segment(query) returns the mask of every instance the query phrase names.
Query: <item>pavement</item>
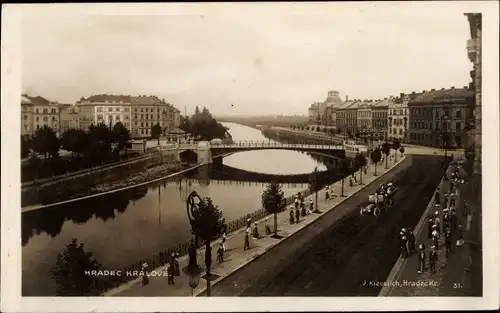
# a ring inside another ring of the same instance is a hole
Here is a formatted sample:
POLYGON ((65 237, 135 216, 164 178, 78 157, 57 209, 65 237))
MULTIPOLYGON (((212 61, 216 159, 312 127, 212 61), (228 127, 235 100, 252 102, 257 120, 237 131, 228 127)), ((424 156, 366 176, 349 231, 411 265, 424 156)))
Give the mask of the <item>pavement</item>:
MULTIPOLYGON (((285 241, 286 238, 291 236, 316 220, 383 175, 397 164, 391 160, 389 169, 385 169, 385 165, 377 165, 377 176, 374 176, 374 164, 368 165, 367 174, 363 174, 363 185, 350 186, 347 179, 344 185, 344 197, 340 197, 341 181, 335 183, 329 186, 334 190, 336 197, 329 200, 325 200, 325 188, 318 192, 318 208, 322 213, 312 213, 302 218, 298 224, 289 224, 289 210, 286 210, 278 215, 278 235, 285 237, 281 239, 275 239, 265 235, 264 227, 265 223, 264 219, 257 221, 261 237, 257 239, 250 238, 250 250, 243 251, 244 237, 244 228, 229 234, 226 241, 227 250, 224 255, 224 262, 220 263, 216 260, 216 251, 220 243, 220 239, 212 243, 212 264, 211 271, 215 278, 210 284, 214 285, 232 273, 243 267, 273 247, 285 241)), ((175 285, 168 285, 166 277, 158 276, 150 276, 150 283, 146 285, 141 285, 141 278, 130 281, 103 294, 105 296, 143 297, 152 296, 184 296, 199 295, 206 290, 206 280, 201 279, 199 285, 193 290, 189 284, 189 277, 181 272, 180 276, 175 277, 175 285)), ((188 256, 183 256, 178 259, 180 269, 188 265, 188 256)), ((197 259, 200 266, 204 258, 204 249, 200 248, 197 259)), ((165 271, 167 267, 163 266, 152 271, 156 273, 165 271)), ((273 230, 273 216, 268 216, 268 223, 273 230)), ((310 198, 314 199, 314 195, 305 198, 306 206, 310 198)), ((402 162, 406 158, 398 158, 398 164, 402 162)), ((359 171, 355 174, 359 182, 359 171)))
MULTIPOLYGON (((448 257, 446 255, 443 235, 440 239, 438 252, 438 259, 435 273, 430 273, 429 268, 421 274, 417 273, 418 263, 418 257, 416 253, 407 259, 399 258, 394 267, 386 282, 386 286, 380 291, 379 296, 481 296, 482 292, 482 284, 469 284, 467 278, 465 268, 468 264, 468 260, 465 256, 464 247, 457 247, 456 242, 459 237, 456 231, 452 238, 452 245, 451 252, 448 257)), ((432 240, 427 238, 428 233, 427 218, 427 214, 443 208, 435 204, 433 199, 432 199, 423 215, 419 224, 415 230, 417 232, 416 239, 416 246, 423 243, 426 247, 427 251, 432 244, 432 240)), ((468 184, 460 184, 458 195, 454 195, 456 203, 456 210, 459 224, 465 225, 463 215, 464 191, 468 184)), ((449 192, 450 184, 449 179, 441 182, 440 194, 442 207, 444 204, 445 193, 449 192)), ((448 177, 451 177, 451 173, 455 165, 450 165, 447 171, 448 177)), ((460 167, 461 176, 467 177, 467 173, 460 167)))

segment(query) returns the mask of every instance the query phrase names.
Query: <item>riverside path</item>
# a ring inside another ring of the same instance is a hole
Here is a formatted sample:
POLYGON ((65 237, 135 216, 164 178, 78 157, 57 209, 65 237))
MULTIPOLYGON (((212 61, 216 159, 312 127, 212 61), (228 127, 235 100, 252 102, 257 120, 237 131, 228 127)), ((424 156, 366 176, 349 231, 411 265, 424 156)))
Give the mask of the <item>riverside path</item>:
MULTIPOLYGON (((284 236, 283 240, 273 239, 265 235, 263 220, 258 221, 259 232, 262 237, 256 240, 250 239, 250 250, 243 251, 244 235, 244 229, 228 234, 226 244, 227 250, 224 256, 224 262, 220 263, 216 260, 216 249, 220 243, 220 240, 213 242, 213 260, 211 272, 216 275, 216 279, 212 281, 214 296, 218 289, 217 283, 224 283, 224 278, 236 271, 256 262, 256 259, 271 252, 271 248, 289 245, 289 240, 296 237, 300 238, 303 236, 291 236, 331 211, 336 211, 339 204, 344 202, 377 179, 384 179, 394 166, 401 169, 411 162, 405 158, 399 158, 398 163, 391 161, 389 169, 385 169, 385 164, 377 165, 377 176, 374 176, 374 164, 368 165, 367 174, 363 174, 363 185, 357 185, 350 187, 346 179, 344 189, 344 197, 340 197, 341 187, 341 181, 332 184, 336 198, 326 201, 324 189, 318 192, 318 208, 322 213, 318 214, 313 213, 301 218, 298 224, 289 224, 288 209, 278 215, 278 223, 279 235, 284 236)), ((166 277, 157 276, 151 277, 149 285, 142 285, 139 278, 104 293, 105 296, 123 296, 127 297, 136 296, 140 297, 149 296, 186 296, 203 294, 206 287, 206 281, 201 279, 199 286, 192 290, 189 284, 189 278, 181 272, 181 276, 175 277, 175 285, 168 285, 166 277)), ((183 256, 178 259, 180 268, 186 267, 188 261, 187 256, 183 256)), ((202 263, 204 256, 204 251, 202 247, 198 252, 198 263, 202 263)), ((337 219, 343 214, 345 210, 338 210, 337 219)), ((165 265, 153 271, 165 271, 165 265)), ((272 215, 268 221, 271 228, 273 227, 272 215)), ((314 195, 305 198, 306 205, 311 197, 314 200, 314 195)), ((359 171, 355 174, 359 181, 359 171)), ((363 198, 367 197, 365 192, 363 198)), ((378 182, 373 185, 378 186, 378 182)))

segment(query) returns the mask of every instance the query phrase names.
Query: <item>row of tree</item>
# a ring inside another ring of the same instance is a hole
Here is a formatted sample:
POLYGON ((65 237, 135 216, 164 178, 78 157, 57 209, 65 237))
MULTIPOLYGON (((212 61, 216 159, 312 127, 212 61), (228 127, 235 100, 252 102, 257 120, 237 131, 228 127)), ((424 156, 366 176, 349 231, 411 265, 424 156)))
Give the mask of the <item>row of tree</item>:
POLYGON ((205 106, 200 112, 198 105, 195 109, 195 113, 190 117, 181 117, 181 122, 179 128, 187 133, 191 134, 194 139, 199 140, 204 140, 209 141, 216 138, 222 139, 226 138, 230 136, 227 131, 229 129, 225 127, 215 119, 205 106))

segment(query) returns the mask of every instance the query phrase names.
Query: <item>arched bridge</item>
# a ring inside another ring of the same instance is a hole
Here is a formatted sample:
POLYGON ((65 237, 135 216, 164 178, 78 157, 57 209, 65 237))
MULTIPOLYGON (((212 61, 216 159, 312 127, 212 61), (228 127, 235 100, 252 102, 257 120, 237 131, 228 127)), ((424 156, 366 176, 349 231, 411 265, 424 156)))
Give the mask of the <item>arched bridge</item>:
POLYGON ((212 157, 218 155, 245 151, 260 150, 290 150, 321 153, 330 155, 330 156, 343 159, 346 156, 344 146, 331 144, 313 144, 291 143, 282 143, 268 140, 270 141, 235 141, 231 143, 212 143, 208 142, 186 143, 179 143, 167 145, 160 148, 162 150, 176 150, 179 155, 179 159, 182 159, 181 155, 187 151, 192 154, 197 153, 198 163, 207 164, 212 163, 212 157))

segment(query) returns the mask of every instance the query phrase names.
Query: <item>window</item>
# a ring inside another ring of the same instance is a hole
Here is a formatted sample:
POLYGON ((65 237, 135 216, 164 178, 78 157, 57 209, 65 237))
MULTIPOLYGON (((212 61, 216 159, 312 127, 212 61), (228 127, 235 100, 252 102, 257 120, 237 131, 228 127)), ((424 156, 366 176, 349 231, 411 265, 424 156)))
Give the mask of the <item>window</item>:
POLYGON ((445 123, 447 122, 443 123, 443 129, 445 132, 448 128, 447 127, 447 123, 445 123))
POLYGON ((144 127, 144 123, 142 121, 141 123, 141 127, 144 127))
POLYGON ((115 112, 120 112, 120 107, 116 107, 115 110, 115 112))
POLYGON ((112 112, 112 108, 110 106, 108 109, 108 112, 112 112))
POLYGON ((124 112, 129 112, 129 108, 127 107, 125 107, 124 110, 124 112))
POLYGON ((124 118, 124 120, 129 120, 129 116, 127 115, 125 115, 124 118))
POLYGON ((52 108, 51 111, 52 114, 55 114, 56 113, 56 109, 54 108, 52 108))
POLYGON ((402 133, 402 129, 399 129, 399 135, 402 135, 403 131, 402 133))
POLYGON ((44 122, 48 122, 48 116, 44 116, 43 119, 44 122))
POLYGON ((461 136, 455 136, 455 141, 456 145, 460 147, 461 145, 462 147, 461 140, 461 136))
POLYGON ((36 122, 38 122, 39 121, 39 117, 37 116, 36 118, 36 122))
POLYGON ((153 119, 154 119, 153 115, 151 113, 150 118, 153 119))
POLYGON ((456 122, 455 126, 456 130, 461 130, 462 129, 461 124, 461 122, 456 122))
POLYGON ((116 115, 115 118, 116 121, 120 121, 120 116, 118 115, 116 115))
POLYGON ((97 120, 103 120, 103 116, 104 115, 101 114, 97 115, 97 120))
POLYGON ((143 112, 143 108, 142 107, 140 111, 143 112))
POLYGON ((141 119, 144 119, 144 115, 142 113, 141 115, 141 119))
POLYGON ((25 114, 24 119, 24 120, 28 120, 26 119, 28 118, 25 114))
POLYGON ((37 107, 35 110, 36 114, 39 114, 39 109, 37 107))
POLYGON ((134 108, 134 112, 137 112, 139 110, 136 108, 134 108))
POLYGON ((460 110, 459 108, 456 112, 456 118, 461 118, 462 116, 461 108, 460 110))
POLYGON ((440 114, 439 113, 439 109, 436 109, 435 114, 436 112, 435 117, 438 118, 439 118, 440 114))
POLYGON ((102 112, 103 110, 103 108, 101 107, 97 107, 96 111, 98 112, 102 112))
POLYGON ((48 113, 48 109, 46 108, 44 108, 43 111, 44 114, 47 114, 48 113))
POLYGON ((54 116, 52 116, 52 121, 56 121, 56 117, 54 116))

